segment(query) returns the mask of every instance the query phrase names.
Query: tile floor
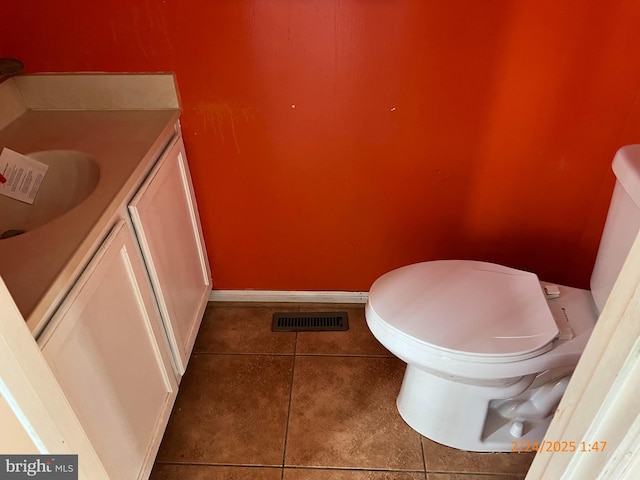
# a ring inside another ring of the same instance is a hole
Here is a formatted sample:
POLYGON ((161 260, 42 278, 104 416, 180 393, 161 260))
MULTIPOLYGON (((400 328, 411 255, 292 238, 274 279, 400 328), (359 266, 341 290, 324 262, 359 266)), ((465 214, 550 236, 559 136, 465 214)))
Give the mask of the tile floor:
POLYGON ((403 422, 394 404, 405 366, 376 341, 366 327, 363 305, 233 304, 216 303, 208 306, 196 344, 151 475, 151 480, 510 480, 523 478, 534 456, 508 453, 469 453, 445 447, 420 436, 403 422), (350 330, 345 332, 272 333, 270 328, 273 311, 345 311, 349 313, 350 330))

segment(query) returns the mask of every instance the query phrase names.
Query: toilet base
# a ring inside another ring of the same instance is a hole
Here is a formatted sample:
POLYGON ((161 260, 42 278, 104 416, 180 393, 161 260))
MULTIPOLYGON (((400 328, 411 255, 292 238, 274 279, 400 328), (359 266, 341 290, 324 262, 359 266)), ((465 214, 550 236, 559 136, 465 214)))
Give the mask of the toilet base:
POLYGON ((531 397, 546 395, 551 389, 543 385, 544 391, 539 388, 530 390, 537 375, 530 375, 516 379, 509 379, 488 384, 466 383, 451 380, 408 365, 397 401, 398 411, 406 423, 420 434, 439 443, 458 449, 480 452, 508 452, 522 450, 522 445, 533 444, 542 440, 552 418, 557 404, 554 400, 541 411, 535 411, 535 402, 531 403, 531 397))

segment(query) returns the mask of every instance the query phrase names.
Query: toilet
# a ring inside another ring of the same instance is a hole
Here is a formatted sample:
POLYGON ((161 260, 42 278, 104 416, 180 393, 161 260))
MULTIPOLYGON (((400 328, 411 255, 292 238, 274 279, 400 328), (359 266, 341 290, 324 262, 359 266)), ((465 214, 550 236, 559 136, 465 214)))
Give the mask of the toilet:
POLYGON ((559 402, 640 227, 640 144, 621 147, 614 157, 613 166, 616 182, 591 281, 589 290, 542 282, 533 273, 486 262, 466 260, 438 260, 408 265, 384 274, 372 284, 365 309, 366 321, 372 333, 388 350, 407 364, 397 403, 398 411, 408 425, 427 438, 454 448, 482 452, 503 452, 542 440, 559 402))

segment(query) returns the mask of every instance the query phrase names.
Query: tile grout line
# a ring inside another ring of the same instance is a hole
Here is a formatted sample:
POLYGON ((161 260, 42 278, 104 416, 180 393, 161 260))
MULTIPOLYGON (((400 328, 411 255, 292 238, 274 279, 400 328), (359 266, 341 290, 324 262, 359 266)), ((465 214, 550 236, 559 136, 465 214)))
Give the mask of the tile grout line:
POLYGON ((298 334, 296 331, 295 336, 293 352, 293 356, 291 373, 290 390, 288 402, 288 408, 286 421, 285 426, 285 435, 283 448, 282 463, 281 480, 284 480, 285 470, 285 465, 287 449, 287 445, 289 433, 289 425, 291 414, 292 401, 294 384, 294 380, 296 361, 296 357, 298 338, 298 334))
POLYGON ((205 351, 201 351, 197 352, 194 352, 194 355, 208 355, 215 356, 213 355, 224 356, 264 356, 287 357, 292 357, 295 355, 292 353, 277 353, 279 352, 271 353, 255 353, 235 352, 213 351, 209 352, 205 351))
POLYGON ((203 356, 208 355, 212 356, 216 355, 221 356, 264 356, 287 357, 312 357, 347 358, 387 359, 392 359, 397 357, 381 354, 351 354, 339 353, 333 354, 311 353, 255 353, 233 352, 226 352, 222 351, 216 352, 211 352, 201 351, 199 352, 194 352, 194 355, 201 355, 203 356))
POLYGON ((428 480, 428 476, 426 464, 426 455, 424 445, 423 437, 424 436, 420 435, 420 445, 422 456, 423 466, 424 470, 424 474, 425 480, 428 480))
POLYGON ((175 461, 159 461, 154 463, 157 465, 182 466, 203 467, 226 467, 237 468, 260 469, 282 469, 282 465, 260 464, 238 463, 216 462, 207 462, 189 461, 185 462, 175 461))
POLYGON ((365 472, 388 473, 406 473, 410 474, 417 473, 424 473, 423 471, 411 469, 386 469, 378 467, 374 467, 370 468, 366 467, 355 467, 333 466, 292 465, 285 467, 292 470, 306 470, 325 471, 323 470, 346 472, 365 472))

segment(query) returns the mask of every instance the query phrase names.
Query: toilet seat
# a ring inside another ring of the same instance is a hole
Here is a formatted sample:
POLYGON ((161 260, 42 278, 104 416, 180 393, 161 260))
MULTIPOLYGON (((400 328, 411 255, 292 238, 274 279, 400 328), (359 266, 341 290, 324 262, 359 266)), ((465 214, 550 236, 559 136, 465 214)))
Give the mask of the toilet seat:
POLYGON ((401 337, 416 348, 447 358, 470 362, 505 363, 528 359, 549 351, 559 331, 536 275, 532 273, 485 262, 457 260, 445 260, 419 263, 396 269, 380 277, 371 287, 369 295, 369 312, 395 336, 401 337))

